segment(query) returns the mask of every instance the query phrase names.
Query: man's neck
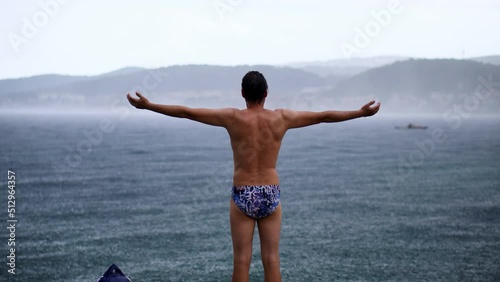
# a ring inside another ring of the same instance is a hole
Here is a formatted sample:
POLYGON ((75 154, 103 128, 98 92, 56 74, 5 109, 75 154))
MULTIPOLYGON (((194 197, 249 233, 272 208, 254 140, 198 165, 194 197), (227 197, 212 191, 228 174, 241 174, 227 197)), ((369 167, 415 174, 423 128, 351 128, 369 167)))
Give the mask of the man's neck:
POLYGON ((246 105, 248 110, 259 110, 264 109, 264 102, 258 103, 251 103, 247 102, 246 105))

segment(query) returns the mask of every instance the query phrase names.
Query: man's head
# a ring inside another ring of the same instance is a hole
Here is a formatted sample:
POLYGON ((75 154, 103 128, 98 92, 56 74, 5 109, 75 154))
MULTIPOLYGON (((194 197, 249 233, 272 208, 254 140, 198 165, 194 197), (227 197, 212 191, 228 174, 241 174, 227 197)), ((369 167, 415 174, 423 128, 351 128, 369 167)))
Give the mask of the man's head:
POLYGON ((256 71, 250 71, 243 77, 241 86, 242 88, 242 95, 248 103, 261 103, 267 95, 268 86, 265 78, 260 72, 256 71))

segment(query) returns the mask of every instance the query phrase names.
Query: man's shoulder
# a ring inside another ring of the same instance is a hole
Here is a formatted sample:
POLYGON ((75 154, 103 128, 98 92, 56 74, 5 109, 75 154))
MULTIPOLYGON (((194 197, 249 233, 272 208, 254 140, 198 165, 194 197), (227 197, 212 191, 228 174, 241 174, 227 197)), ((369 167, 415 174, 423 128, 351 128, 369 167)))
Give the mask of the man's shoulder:
POLYGON ((285 113, 290 110, 283 108, 277 108, 273 110, 272 111, 279 114, 281 114, 285 113))
POLYGON ((233 115, 240 111, 240 109, 228 107, 226 108, 220 108, 216 110, 220 112, 220 113, 224 113, 228 114, 233 115))
POLYGON ((266 117, 267 116, 272 116, 283 117, 286 115, 291 113, 292 111, 285 109, 279 108, 275 109, 271 109, 265 108, 264 111, 257 112, 246 109, 229 108, 227 109, 231 109, 234 116, 252 116, 256 114, 260 115, 260 114, 264 113, 266 117))
POLYGON ((281 117, 286 118, 294 114, 296 112, 294 111, 289 109, 283 108, 277 108, 279 109, 275 109, 274 112, 275 112, 281 116, 281 117))

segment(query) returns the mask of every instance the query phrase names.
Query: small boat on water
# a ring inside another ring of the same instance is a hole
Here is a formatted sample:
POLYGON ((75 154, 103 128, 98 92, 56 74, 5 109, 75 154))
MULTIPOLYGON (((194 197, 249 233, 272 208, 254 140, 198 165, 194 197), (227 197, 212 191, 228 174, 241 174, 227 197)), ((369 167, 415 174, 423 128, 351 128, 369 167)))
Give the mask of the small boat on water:
POLYGON ((395 126, 395 129, 426 129, 429 127, 416 124, 410 123, 408 125, 404 126, 395 126))

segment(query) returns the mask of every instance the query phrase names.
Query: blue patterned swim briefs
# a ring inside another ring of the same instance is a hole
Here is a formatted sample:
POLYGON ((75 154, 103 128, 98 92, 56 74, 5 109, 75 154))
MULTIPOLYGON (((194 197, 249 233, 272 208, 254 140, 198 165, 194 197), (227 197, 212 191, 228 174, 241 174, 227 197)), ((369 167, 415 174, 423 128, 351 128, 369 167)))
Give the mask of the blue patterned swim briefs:
POLYGON ((272 214, 276 209, 280 201, 280 190, 279 185, 273 184, 275 185, 267 185, 251 186, 247 185, 241 186, 233 186, 232 189, 231 196, 235 204, 242 212, 251 217, 257 219, 263 218, 272 214))

